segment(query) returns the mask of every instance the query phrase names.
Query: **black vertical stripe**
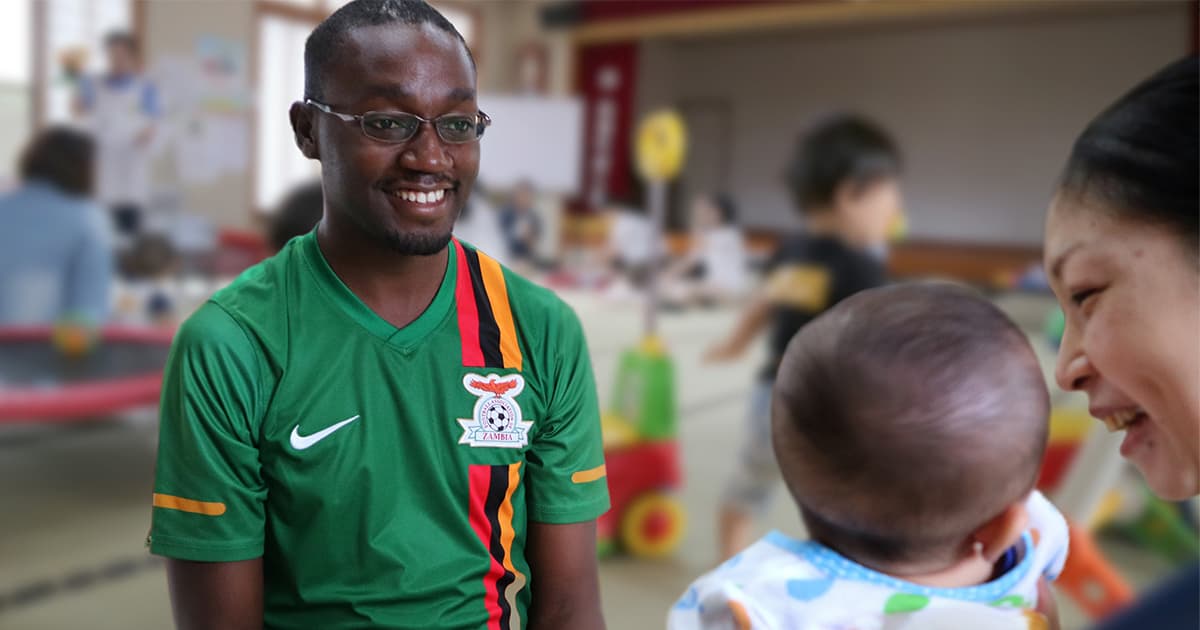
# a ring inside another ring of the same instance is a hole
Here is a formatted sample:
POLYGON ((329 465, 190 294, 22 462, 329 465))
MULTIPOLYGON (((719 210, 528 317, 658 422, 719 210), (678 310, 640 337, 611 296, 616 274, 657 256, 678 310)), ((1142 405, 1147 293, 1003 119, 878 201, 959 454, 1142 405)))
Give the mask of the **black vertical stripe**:
POLYGON ((500 333, 482 276, 477 252, 471 248, 463 247, 465 258, 469 270, 477 306, 479 326, 479 340, 486 367, 500 368, 504 367, 500 343, 500 333))
POLYGON ((502 543, 502 533, 499 518, 499 510, 508 491, 509 475, 509 465, 492 465, 491 470, 491 478, 487 498, 485 504, 485 514, 490 523, 491 535, 489 543, 490 554, 499 565, 504 568, 504 574, 497 580, 496 587, 497 602, 501 611, 500 622, 500 628, 509 628, 512 612, 505 594, 506 590, 515 580, 514 574, 504 567, 505 553, 502 543))

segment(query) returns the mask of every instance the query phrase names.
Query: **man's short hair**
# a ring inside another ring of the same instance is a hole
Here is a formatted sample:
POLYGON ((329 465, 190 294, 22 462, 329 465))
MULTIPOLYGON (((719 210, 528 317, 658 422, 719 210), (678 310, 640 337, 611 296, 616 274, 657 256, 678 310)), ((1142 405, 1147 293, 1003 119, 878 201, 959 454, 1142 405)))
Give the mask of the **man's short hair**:
POLYGON ((454 35, 463 45, 474 69, 475 63, 465 40, 449 20, 423 0, 355 0, 338 9, 316 27, 306 40, 304 55, 305 71, 305 98, 320 100, 324 98, 322 83, 326 69, 337 56, 337 50, 352 30, 362 27, 391 24, 402 24, 418 26, 427 24, 454 35))
POLYGON ((978 528, 1032 491, 1047 442, 1049 397, 1041 367, 1025 335, 993 304, 973 291, 947 283, 913 283, 868 290, 848 298, 803 328, 787 347, 777 378, 772 406, 773 444, 786 484, 800 508, 811 537, 856 560, 876 567, 918 561, 950 561, 978 528))

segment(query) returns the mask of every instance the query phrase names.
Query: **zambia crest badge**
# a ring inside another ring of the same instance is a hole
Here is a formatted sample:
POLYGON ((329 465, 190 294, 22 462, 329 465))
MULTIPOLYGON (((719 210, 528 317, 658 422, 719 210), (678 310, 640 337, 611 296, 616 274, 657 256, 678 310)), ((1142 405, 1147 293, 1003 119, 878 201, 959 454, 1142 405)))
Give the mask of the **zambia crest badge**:
POLYGON ((534 422, 522 420, 521 410, 515 398, 524 388, 524 378, 518 374, 504 375, 490 374, 486 376, 467 374, 463 380, 464 387, 471 393, 479 397, 474 407, 473 418, 457 420, 465 430, 458 443, 478 447, 521 448, 528 444, 528 431, 534 422))

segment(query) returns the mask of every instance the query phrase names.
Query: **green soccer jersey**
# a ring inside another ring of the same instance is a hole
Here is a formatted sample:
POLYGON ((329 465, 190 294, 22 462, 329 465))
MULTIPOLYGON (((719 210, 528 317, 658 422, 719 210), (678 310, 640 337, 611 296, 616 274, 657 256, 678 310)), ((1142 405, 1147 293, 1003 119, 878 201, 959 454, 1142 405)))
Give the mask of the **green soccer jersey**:
POLYGON ((165 373, 150 549, 153 553, 189 561, 233 561, 264 558, 266 628, 517 628, 523 626, 530 599, 530 571, 525 558, 527 522, 568 523, 592 520, 609 508, 597 400, 585 339, 575 314, 553 294, 507 271, 485 254, 453 241, 443 283, 422 316, 400 330, 378 317, 341 282, 323 258, 314 233, 292 241, 280 254, 252 268, 202 306, 179 330, 165 373))

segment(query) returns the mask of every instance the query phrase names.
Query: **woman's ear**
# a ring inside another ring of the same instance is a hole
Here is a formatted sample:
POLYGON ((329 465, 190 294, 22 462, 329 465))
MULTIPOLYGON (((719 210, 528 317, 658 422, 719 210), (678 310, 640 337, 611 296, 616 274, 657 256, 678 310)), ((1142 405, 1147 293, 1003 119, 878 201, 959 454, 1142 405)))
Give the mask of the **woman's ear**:
POLYGON ((290 106, 289 115, 293 130, 295 142, 305 157, 315 160, 320 160, 313 122, 313 109, 302 102, 296 101, 290 106))
POLYGON ((1002 554, 1017 542, 1028 525, 1028 515, 1025 505, 1025 497, 1021 500, 1009 505, 1000 513, 978 528, 972 535, 973 540, 980 546, 983 557, 990 563, 998 561, 1002 554))

